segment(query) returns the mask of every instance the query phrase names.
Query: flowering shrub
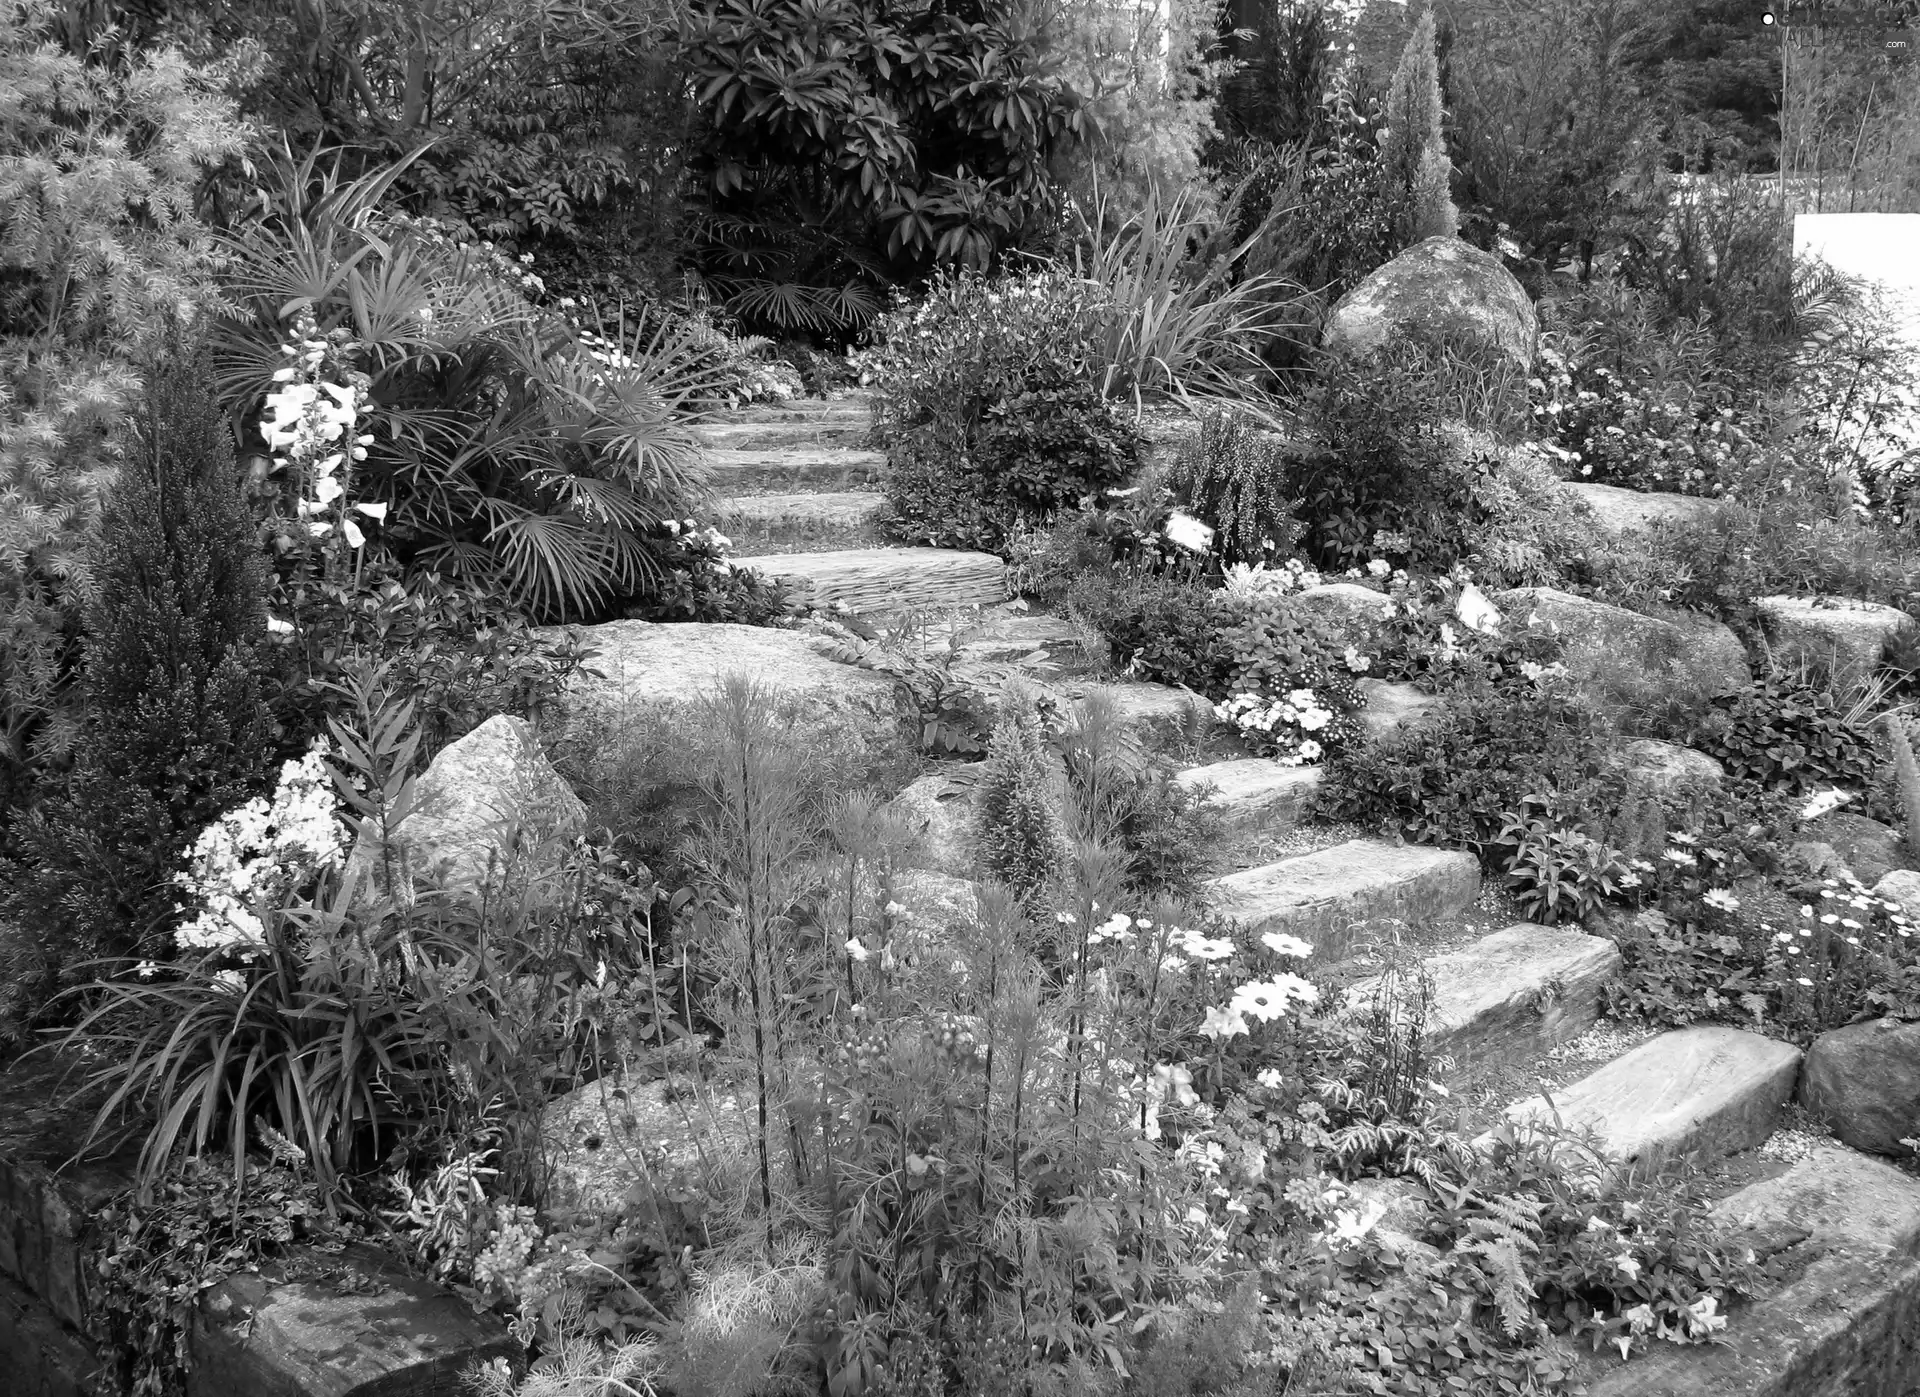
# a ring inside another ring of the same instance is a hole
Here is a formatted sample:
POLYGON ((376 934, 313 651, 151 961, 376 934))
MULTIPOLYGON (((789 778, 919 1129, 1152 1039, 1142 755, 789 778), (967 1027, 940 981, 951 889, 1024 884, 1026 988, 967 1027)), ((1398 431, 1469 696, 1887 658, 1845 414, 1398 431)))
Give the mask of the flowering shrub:
POLYGON ((265 927, 255 907, 277 905, 322 869, 336 867, 344 852, 340 812, 325 747, 318 743, 303 759, 284 763, 271 799, 257 797, 208 826, 192 844, 189 867, 174 877, 195 913, 175 934, 181 949, 229 953, 243 961, 256 960, 265 945, 265 927))
MULTIPOLYGON (((1223 643, 1234 658, 1225 698, 1215 706, 1216 717, 1234 727, 1256 752, 1293 765, 1317 762, 1357 741, 1361 729, 1353 716, 1364 704, 1355 680, 1370 668, 1370 659, 1345 642, 1344 633, 1319 614, 1285 601, 1285 591, 1225 593, 1221 631, 1223 643)), ((1281 575, 1297 579, 1305 574, 1283 569, 1281 575)))
POLYGON ((864 376, 873 386, 877 437, 889 456, 888 497, 900 537, 943 546, 998 548, 1021 521, 1043 521, 1060 508, 1123 483, 1136 464, 1140 439, 1092 387, 1100 335, 1111 314, 1098 289, 1058 269, 1017 278, 991 279, 968 272, 941 277, 915 307, 897 309, 882 322, 863 360, 864 376))
POLYGON ((688 621, 764 625, 783 617, 790 607, 787 586, 749 569, 734 566, 730 560, 733 542, 712 525, 701 527, 693 517, 682 520, 667 520, 646 535, 645 544, 658 577, 639 601, 626 610, 629 618, 656 621, 688 621))

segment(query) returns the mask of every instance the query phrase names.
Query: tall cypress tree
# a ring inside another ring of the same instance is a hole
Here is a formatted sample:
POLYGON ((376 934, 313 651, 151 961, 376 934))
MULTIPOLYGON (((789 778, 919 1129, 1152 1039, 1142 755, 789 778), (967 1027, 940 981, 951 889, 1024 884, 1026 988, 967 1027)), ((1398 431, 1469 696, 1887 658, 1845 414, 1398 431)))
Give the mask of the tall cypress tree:
POLYGON ((20 926, 36 934, 38 964, 13 967, 44 994, 89 956, 164 953, 179 907, 173 880, 200 829, 262 788, 275 760, 275 731, 263 687, 265 566, 204 350, 174 336, 149 371, 140 403, 125 430, 122 471, 106 496, 91 565, 94 591, 86 613, 86 718, 65 794, 36 812, 23 838, 23 866, 12 909, 20 926))
POLYGON ((1388 132, 1379 149, 1390 199, 1395 202, 1394 239, 1397 248, 1406 248, 1429 237, 1458 233, 1458 217, 1450 195, 1451 166, 1446 150, 1443 129, 1444 121, 1435 20, 1430 8, 1420 16, 1390 83, 1387 112, 1388 132))

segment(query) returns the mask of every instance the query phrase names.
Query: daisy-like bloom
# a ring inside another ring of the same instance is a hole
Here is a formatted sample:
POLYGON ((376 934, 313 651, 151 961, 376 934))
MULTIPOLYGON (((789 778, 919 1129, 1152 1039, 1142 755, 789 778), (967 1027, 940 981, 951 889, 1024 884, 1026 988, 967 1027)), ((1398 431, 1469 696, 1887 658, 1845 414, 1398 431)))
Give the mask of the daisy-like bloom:
POLYGON ((1233 1008, 1209 1007, 1199 1031, 1204 1035, 1217 1040, 1248 1033, 1248 1028, 1244 1017, 1233 1008))
POLYGON ((1208 961, 1215 961, 1227 958, 1234 954, 1236 947, 1229 938, 1211 938, 1199 933, 1188 932, 1181 947, 1191 958, 1208 961))
POLYGON ((1312 945, 1299 938, 1281 932, 1269 932, 1262 935, 1261 941, 1273 953, 1280 956, 1304 959, 1312 955, 1314 949, 1312 945))
POLYGON ((1698 842, 1693 835, 1683 832, 1674 832, 1668 835, 1669 841, 1674 844, 1691 847, 1698 842))
POLYGON ((1301 742, 1296 750, 1296 754, 1303 762, 1313 762, 1324 756, 1324 749, 1320 743, 1312 739, 1306 739, 1301 742))
POLYGON ((1667 861, 1680 866, 1694 866, 1698 863, 1694 855, 1683 850, 1675 849, 1667 849, 1662 857, 1667 861))
POLYGON ((1729 913, 1738 909, 1739 905, 1738 899, 1729 891, 1724 889, 1713 889, 1704 895, 1703 900, 1707 905, 1729 913))
POLYGON ((1267 1022, 1283 1017, 1292 1002, 1313 1003, 1318 999, 1318 991, 1314 986, 1297 976, 1283 974, 1266 981, 1254 981, 1243 984, 1235 990, 1230 1005, 1234 1011, 1267 1022))

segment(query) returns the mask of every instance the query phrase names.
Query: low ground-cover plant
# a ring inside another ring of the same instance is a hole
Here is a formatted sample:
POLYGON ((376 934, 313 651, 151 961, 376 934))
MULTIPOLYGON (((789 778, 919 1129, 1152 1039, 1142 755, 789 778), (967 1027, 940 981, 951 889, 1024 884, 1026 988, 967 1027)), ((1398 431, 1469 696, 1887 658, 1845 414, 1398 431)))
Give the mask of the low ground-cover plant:
POLYGON ((1689 735, 1689 744, 1718 760, 1733 778, 1798 793, 1822 786, 1859 784, 1871 779, 1877 766, 1871 732, 1860 720, 1855 706, 1836 694, 1833 683, 1798 667, 1776 665, 1746 690, 1716 698, 1689 735))

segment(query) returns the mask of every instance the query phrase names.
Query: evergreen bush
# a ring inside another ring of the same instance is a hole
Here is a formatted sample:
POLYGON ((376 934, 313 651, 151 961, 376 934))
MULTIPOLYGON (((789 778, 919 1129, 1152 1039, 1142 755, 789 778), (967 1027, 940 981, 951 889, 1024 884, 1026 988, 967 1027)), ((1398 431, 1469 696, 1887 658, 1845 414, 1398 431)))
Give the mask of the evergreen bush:
POLYGON ((88 957, 163 952, 178 907, 171 883, 193 838, 214 818, 257 793, 272 768, 278 731, 264 700, 264 567, 206 357, 175 338, 153 368, 126 434, 123 470, 103 501, 101 529, 90 559, 97 587, 86 612, 84 691, 88 708, 65 791, 26 821, 13 901, 21 922, 37 933, 33 944, 5 947, 16 1014, 29 1011, 88 957))
POLYGON ((985 869, 1024 899, 1043 889, 1061 870, 1065 844, 1061 821, 1048 796, 1052 781, 1039 719, 1030 703, 1011 694, 991 740, 980 784, 976 817, 976 838, 985 869))

